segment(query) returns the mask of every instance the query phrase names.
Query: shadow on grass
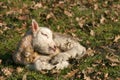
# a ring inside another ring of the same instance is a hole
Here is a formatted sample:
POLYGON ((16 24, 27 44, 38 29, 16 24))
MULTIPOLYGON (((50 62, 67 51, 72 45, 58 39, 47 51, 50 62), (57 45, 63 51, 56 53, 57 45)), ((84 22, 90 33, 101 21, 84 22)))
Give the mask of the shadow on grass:
POLYGON ((18 66, 22 66, 24 65, 17 64, 15 63, 12 57, 12 52, 8 51, 6 53, 2 54, 1 53, 0 59, 2 60, 2 64, 1 62, 2 66, 6 67, 11 66, 17 67, 18 66))

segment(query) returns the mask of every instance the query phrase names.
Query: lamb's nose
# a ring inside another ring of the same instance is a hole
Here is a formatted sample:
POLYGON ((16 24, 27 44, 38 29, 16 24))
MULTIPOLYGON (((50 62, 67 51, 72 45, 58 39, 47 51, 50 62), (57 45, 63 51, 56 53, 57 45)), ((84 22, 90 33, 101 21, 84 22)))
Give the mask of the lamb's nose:
POLYGON ((57 47, 54 45, 54 46, 55 51, 57 47))
POLYGON ((48 48, 52 49, 55 53, 57 47, 55 46, 51 47, 48 48))

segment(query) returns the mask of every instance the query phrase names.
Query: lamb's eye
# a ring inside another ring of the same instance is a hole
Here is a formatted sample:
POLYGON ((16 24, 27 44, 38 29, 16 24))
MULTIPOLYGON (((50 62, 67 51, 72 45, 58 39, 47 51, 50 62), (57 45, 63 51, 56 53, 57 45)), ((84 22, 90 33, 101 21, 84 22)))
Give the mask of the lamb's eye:
POLYGON ((41 34, 47 37, 48 39, 48 35, 44 33, 41 32, 41 34))

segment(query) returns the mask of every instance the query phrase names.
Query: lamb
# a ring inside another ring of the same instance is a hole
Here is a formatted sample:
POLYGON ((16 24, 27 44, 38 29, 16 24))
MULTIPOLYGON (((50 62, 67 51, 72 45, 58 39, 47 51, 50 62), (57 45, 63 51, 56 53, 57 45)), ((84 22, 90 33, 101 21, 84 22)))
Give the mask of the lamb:
POLYGON ((49 28, 45 27, 39 27, 38 23, 34 20, 32 20, 32 25, 30 29, 22 39, 15 54, 13 56, 15 62, 18 63, 26 65, 28 68, 33 69, 38 71, 43 70, 59 69, 63 69, 69 66, 69 62, 68 60, 72 58, 79 59, 83 56, 85 55, 86 51, 85 47, 81 46, 78 41, 72 38, 72 37, 57 33, 52 32, 49 28))

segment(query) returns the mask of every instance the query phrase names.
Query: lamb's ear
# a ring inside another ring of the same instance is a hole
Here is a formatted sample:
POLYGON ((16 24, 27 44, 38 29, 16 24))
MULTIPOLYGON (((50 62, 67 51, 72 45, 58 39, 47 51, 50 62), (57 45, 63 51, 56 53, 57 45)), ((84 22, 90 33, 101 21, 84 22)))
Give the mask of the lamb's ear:
POLYGON ((39 30, 39 26, 37 22, 33 19, 32 20, 32 27, 31 27, 33 34, 37 32, 39 30))

